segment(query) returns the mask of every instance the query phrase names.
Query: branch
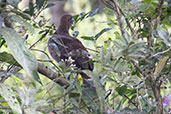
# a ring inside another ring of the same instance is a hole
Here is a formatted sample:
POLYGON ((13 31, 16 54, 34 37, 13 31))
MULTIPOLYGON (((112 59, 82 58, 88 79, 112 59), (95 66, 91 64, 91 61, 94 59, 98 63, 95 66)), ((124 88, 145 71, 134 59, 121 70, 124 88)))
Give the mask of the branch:
POLYGON ((121 20, 121 16, 119 12, 119 10, 115 1, 111 0, 110 1, 106 0, 102 0, 103 3, 108 7, 116 12, 117 21, 118 21, 120 29, 122 36, 126 35, 125 34, 125 33, 122 21, 121 20))
MULTIPOLYGON (((122 16, 126 17, 125 13, 123 11, 119 5, 117 5, 117 3, 113 0, 102 0, 103 3, 108 7, 116 12, 117 19, 119 23, 120 28, 122 35, 125 34, 123 26, 123 23, 121 21, 121 15, 124 15, 122 16)), ((128 26, 131 31, 131 34, 134 35, 135 31, 132 27, 128 19, 129 18, 125 18, 125 22, 126 20, 126 22, 128 26)))
POLYGON ((164 2, 164 0, 160 0, 159 3, 160 1, 158 8, 157 16, 155 22, 154 27, 154 29, 155 31, 160 21, 160 17, 162 12, 162 6, 164 2))
MULTIPOLYGON (((162 12, 162 6, 164 2, 164 0, 159 0, 159 3, 157 15, 154 25, 154 27, 152 27, 153 24, 151 23, 150 27, 151 25, 151 28, 149 32, 148 41, 148 48, 150 48, 152 46, 153 42, 152 36, 153 30, 156 30, 158 25, 160 21, 160 17, 162 12)), ((152 20, 151 21, 152 23, 152 20)))
MULTIPOLYGON (((130 23, 128 19, 129 18, 125 18, 125 20, 127 24, 131 31, 131 34, 134 35, 134 31, 135 32, 130 23)), ((123 11, 118 4, 117 6, 123 16, 126 17, 123 11)), ((113 2, 114 2, 114 1, 113 0, 113 2)))
MULTIPOLYGON (((44 64, 38 63, 38 69, 37 69, 39 73, 52 80, 56 83, 60 85, 61 86, 65 86, 66 89, 69 85, 69 83, 64 79, 58 76, 60 75, 50 69, 46 66, 44 64)), ((12 73, 20 71, 22 68, 18 66, 14 66, 13 64, 14 67, 9 70, 10 71, 7 71, 12 73)), ((12 75, 5 75, 5 76, 1 78, 0 83, 2 83, 12 75)))
POLYGON ((70 85, 69 84, 67 81, 60 77, 59 76, 56 72, 53 71, 43 64, 39 63, 38 64, 38 72, 43 75, 52 80, 61 86, 65 86, 66 88, 70 85))

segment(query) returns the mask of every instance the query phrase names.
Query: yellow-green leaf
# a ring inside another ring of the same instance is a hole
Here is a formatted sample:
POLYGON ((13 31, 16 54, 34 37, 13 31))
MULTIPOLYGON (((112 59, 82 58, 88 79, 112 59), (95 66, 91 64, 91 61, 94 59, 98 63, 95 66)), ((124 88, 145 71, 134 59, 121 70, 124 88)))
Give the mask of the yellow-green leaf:
POLYGON ((155 69, 154 75, 156 76, 160 76, 159 75, 164 67, 164 66, 169 58, 169 56, 165 56, 167 57, 162 58, 158 63, 155 69))

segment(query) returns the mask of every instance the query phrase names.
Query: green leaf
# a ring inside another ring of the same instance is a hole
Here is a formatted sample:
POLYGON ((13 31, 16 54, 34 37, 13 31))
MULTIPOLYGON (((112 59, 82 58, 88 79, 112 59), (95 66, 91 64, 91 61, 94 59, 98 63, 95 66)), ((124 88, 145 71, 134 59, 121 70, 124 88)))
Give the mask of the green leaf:
POLYGON ((17 66, 20 66, 17 62, 12 55, 6 52, 2 52, 1 54, 0 52, 0 60, 1 62, 5 62, 11 64, 13 64, 17 66))
POLYGON ((124 72, 128 71, 128 64, 124 62, 121 62, 117 61, 114 65, 114 69, 118 72, 124 72))
POLYGON ((81 38, 85 40, 89 40, 94 41, 94 37, 90 36, 91 37, 87 36, 82 36, 81 38))
POLYGON ((96 40, 104 33, 112 29, 113 28, 104 28, 104 29, 99 32, 99 33, 95 35, 95 40, 96 40))
POLYGON ((119 104, 116 106, 115 110, 120 110, 123 100, 124 99, 120 100, 119 104))
POLYGON ((116 88, 116 90, 118 93, 118 94, 122 96, 127 90, 127 85, 122 85, 124 86, 120 86, 116 88))
POLYGON ((13 15, 9 17, 14 21, 17 22, 26 29, 30 31, 32 33, 34 33, 34 29, 33 29, 31 24, 27 22, 19 16, 17 15, 13 15))
POLYGON ((30 76, 32 76, 32 78, 39 82, 40 82, 40 79, 37 72, 38 64, 35 56, 30 52, 26 46, 26 43, 25 45, 24 41, 13 29, 9 28, 2 28, 0 31, 1 33, 2 31, 2 34, 8 45, 8 47, 11 51, 12 54, 15 59, 24 69, 28 74, 30 76))
POLYGON ((105 28, 102 30, 94 36, 82 36, 81 38, 85 40, 89 40, 93 41, 98 39, 102 34, 112 29, 113 28, 105 28))
POLYGON ((44 9, 49 8, 55 5, 56 4, 50 3, 45 7, 46 8, 44 9))
POLYGON ((29 8, 24 11, 24 13, 26 13, 30 15, 30 16, 34 16, 35 15, 34 11, 35 13, 35 8, 33 2, 33 0, 29 0, 29 8))
POLYGON ((77 99, 71 98, 70 97, 70 102, 77 107, 79 107, 79 105, 77 101, 75 100, 77 99))
POLYGON ((38 9, 41 9, 46 0, 36 0, 36 5, 38 9))
POLYGON ((0 93, 3 98, 7 101, 14 114, 22 114, 22 112, 19 102, 18 103, 17 98, 13 91, 10 87, 6 85, 1 83, 0 86, 0 93))
POLYGON ((140 12, 144 12, 147 8, 148 6, 145 4, 141 4, 143 5, 140 5, 138 11, 137 9, 138 14, 140 12))

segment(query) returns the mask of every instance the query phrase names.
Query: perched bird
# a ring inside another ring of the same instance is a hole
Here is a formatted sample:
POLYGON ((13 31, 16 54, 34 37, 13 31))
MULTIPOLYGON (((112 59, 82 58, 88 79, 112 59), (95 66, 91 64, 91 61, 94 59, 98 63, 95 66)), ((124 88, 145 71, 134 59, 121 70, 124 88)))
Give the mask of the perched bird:
MULTIPOLYGON (((58 28, 52 37, 49 39, 48 44, 48 48, 49 52, 55 61, 59 62, 59 61, 68 59, 69 57, 73 59, 71 60, 74 60, 73 64, 74 63, 78 69, 83 70, 88 70, 93 71, 94 66, 92 62, 89 62, 93 60, 91 59, 89 54, 87 50, 80 41, 76 38, 69 35, 69 30, 74 20, 72 16, 70 14, 66 14, 61 17, 60 24, 58 28)), ((85 74, 86 73, 80 71, 79 74, 81 74, 82 78, 85 79, 89 79, 90 77, 85 74)))

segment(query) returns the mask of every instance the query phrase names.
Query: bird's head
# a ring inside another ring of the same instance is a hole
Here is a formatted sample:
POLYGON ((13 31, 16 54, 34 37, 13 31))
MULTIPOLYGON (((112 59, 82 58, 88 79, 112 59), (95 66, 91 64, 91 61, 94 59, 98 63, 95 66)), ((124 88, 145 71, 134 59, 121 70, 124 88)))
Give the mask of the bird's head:
POLYGON ((66 14, 62 16, 60 22, 60 24, 58 28, 56 33, 64 34, 68 34, 69 29, 73 23, 74 22, 74 18, 69 14, 66 14))
POLYGON ((65 25, 69 25, 69 27, 73 24, 74 20, 74 19, 70 14, 66 14, 62 16, 60 22, 60 24, 65 25))

